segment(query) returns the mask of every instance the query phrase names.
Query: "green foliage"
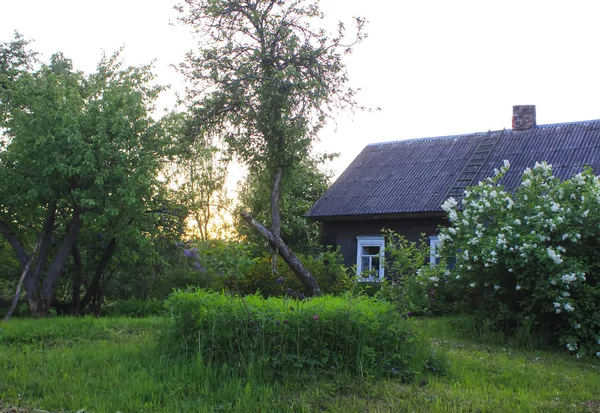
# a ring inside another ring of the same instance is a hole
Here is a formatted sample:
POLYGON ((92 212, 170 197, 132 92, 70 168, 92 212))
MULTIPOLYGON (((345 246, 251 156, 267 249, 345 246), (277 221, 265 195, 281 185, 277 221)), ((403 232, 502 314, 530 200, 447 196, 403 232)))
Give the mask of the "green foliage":
POLYGON ((264 299, 258 295, 248 296, 244 298, 195 290, 175 293, 167 301, 174 322, 168 346, 189 353, 197 353, 209 365, 252 361, 263 363, 276 370, 292 370, 300 368, 341 371, 359 375, 371 374, 396 376, 403 379, 410 379, 417 373, 422 372, 429 350, 425 342, 421 342, 409 326, 398 317, 392 305, 368 298, 345 296, 337 297, 325 296, 303 301, 277 298, 264 299))
MULTIPOLYGON (((330 35, 326 30, 313 27, 312 23, 323 17, 317 1, 301 0, 290 3, 279 1, 264 1, 250 2, 235 0, 228 2, 205 0, 185 0, 177 9, 182 13, 180 20, 194 28, 202 37, 200 53, 190 53, 180 68, 192 85, 186 97, 197 120, 206 134, 223 134, 228 151, 253 171, 258 172, 271 182, 269 194, 270 203, 272 238, 278 242, 281 235, 281 200, 287 203, 288 212, 298 213, 295 199, 285 200, 286 194, 281 191, 282 180, 288 180, 288 198, 292 188, 299 188, 291 181, 295 168, 310 162, 310 153, 317 133, 338 109, 355 107, 354 90, 348 87, 348 78, 341 54, 351 52, 355 43, 363 39, 364 19, 356 18, 357 34, 354 44, 346 44, 344 24, 339 23, 337 33, 330 35)), ((286 222, 288 231, 301 229, 289 239, 300 245, 310 244, 312 228, 295 215, 286 222)), ((321 292, 314 278, 300 266, 295 272, 311 289, 311 295, 321 292)))
POLYGON ((447 311, 447 282, 446 277, 447 273, 444 262, 432 267, 429 262, 430 256, 430 248, 423 233, 420 240, 416 242, 408 240, 403 236, 391 230, 383 230, 386 239, 384 267, 385 267, 385 279, 375 282, 358 282, 353 291, 358 294, 365 294, 394 304, 400 313, 409 316, 421 314, 439 314, 447 311))
MULTIPOLYGON (((219 2, 208 0, 186 0, 179 7, 182 22, 191 26, 202 36, 202 49, 196 54, 190 53, 181 68, 192 85, 188 97, 202 121, 198 123, 208 130, 228 131, 225 138, 231 149, 239 158, 252 167, 265 169, 272 175, 277 168, 287 169, 307 158, 314 134, 320 129, 336 107, 354 106, 354 90, 347 87, 348 79, 342 59, 343 52, 351 52, 353 45, 344 44, 345 27, 341 23, 336 34, 330 35, 324 30, 311 27, 311 22, 318 22, 322 15, 316 2, 303 0, 293 3, 260 1, 255 3, 241 1, 219 2)), ((356 17, 358 42, 363 39, 364 20, 356 17)))
MULTIPOLYGON (((242 278, 238 279, 234 291, 244 294, 260 293, 263 297, 279 296, 304 297, 309 295, 308 291, 282 259, 270 256, 263 256, 253 260, 242 278), (275 269, 272 260, 276 260, 275 269)), ((317 280, 325 294, 336 294, 350 290, 353 286, 354 281, 348 274, 347 270, 342 263, 343 259, 339 251, 328 250, 317 255, 305 256, 299 256, 305 266, 317 280)))
POLYGON ((9 244, 2 238, 0 238, 0 300, 5 297, 7 298, 14 294, 19 275, 19 265, 9 244))
POLYGON ((166 310, 163 302, 158 300, 148 300, 130 299, 128 300, 123 300, 105 305, 102 309, 101 315, 112 317, 140 317, 159 316, 165 314, 166 310))
POLYGON ((169 259, 169 266, 165 271, 165 276, 160 278, 159 285, 154 296, 161 300, 165 298, 175 289, 184 289, 188 287, 194 287, 210 289, 220 291, 229 285, 228 280, 242 278, 252 265, 252 259, 249 254, 247 245, 234 241, 210 240, 205 242, 201 241, 180 243, 174 254, 169 259))
POLYGON ((185 208, 188 225, 186 231, 189 236, 206 242, 210 239, 222 237, 228 233, 228 221, 230 212, 231 200, 228 196, 226 182, 228 174, 229 158, 221 149, 222 144, 220 136, 213 136, 207 133, 203 133, 201 126, 195 125, 193 120, 186 114, 178 113, 169 115, 166 121, 173 138, 171 150, 172 160, 168 165, 166 172, 169 184, 174 187, 170 194, 173 199, 185 208))
POLYGON ((514 193, 506 192, 500 182, 510 166, 506 160, 504 165, 495 176, 466 191, 462 210, 457 209, 456 201, 450 199, 443 204, 453 225, 441 231, 440 238, 443 243, 442 253, 456 258, 455 274, 449 278, 451 282, 461 289, 473 312, 480 318, 490 321, 502 331, 548 333, 564 348, 580 356, 587 355, 600 356, 600 291, 598 275, 600 268, 600 240, 597 230, 600 224, 600 181, 590 168, 562 182, 553 176, 550 164, 537 163, 533 169, 526 169, 521 178, 521 184, 514 193))
POLYGON ((220 279, 219 290, 226 280, 242 278, 253 267, 253 258, 251 254, 250 247, 247 243, 235 241, 209 240, 210 241, 194 243, 199 262, 206 272, 215 278, 220 279))
POLYGON ((409 278, 413 278, 424 265, 429 262, 430 252, 430 248, 426 239, 425 234, 421 234, 421 239, 417 242, 408 241, 405 237, 391 230, 384 230, 382 234, 386 237, 385 250, 386 257, 384 262, 386 278, 394 282, 406 282, 409 278))
POLYGON ((152 85, 151 66, 123 67, 118 54, 103 56, 95 73, 87 74, 75 70, 71 61, 58 52, 47 63, 33 66, 34 54, 26 50, 27 43, 19 35, 13 42, 0 45, 0 127, 3 131, 0 159, 0 227, 19 257, 19 265, 23 268, 38 238, 42 243, 25 283, 28 301, 33 312, 42 315, 48 311, 53 299, 78 301, 77 293, 90 292, 93 298, 85 301, 99 306, 107 290, 114 292, 120 283, 123 294, 132 290, 146 292, 138 275, 150 273, 161 264, 157 246, 162 238, 172 236, 173 218, 177 213, 165 202, 158 175, 165 157, 168 140, 163 123, 149 116, 155 100, 162 87, 152 85), (46 229, 42 224, 45 220, 50 224, 46 229), (71 253, 75 263, 69 264, 71 253))

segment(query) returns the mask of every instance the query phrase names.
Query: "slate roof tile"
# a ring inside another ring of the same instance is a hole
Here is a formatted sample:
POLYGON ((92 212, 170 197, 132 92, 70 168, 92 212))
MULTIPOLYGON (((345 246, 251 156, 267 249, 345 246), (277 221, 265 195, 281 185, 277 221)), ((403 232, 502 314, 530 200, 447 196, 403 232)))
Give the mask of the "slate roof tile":
MULTIPOLYGON (((317 219, 358 215, 378 215, 441 211, 441 204, 463 168, 474 152, 479 142, 488 133, 476 133, 462 135, 388 142, 368 145, 315 204, 306 216, 317 219)), ((492 151, 471 183, 475 184, 492 175, 506 158, 511 162, 511 169, 501 182, 510 190, 519 184, 522 171, 527 167, 533 167, 536 162, 545 161, 552 165, 555 176, 565 179, 582 170, 585 165, 591 166, 596 174, 600 174, 600 120, 549 125, 541 125, 525 131, 506 130, 492 133, 502 134, 492 151)))

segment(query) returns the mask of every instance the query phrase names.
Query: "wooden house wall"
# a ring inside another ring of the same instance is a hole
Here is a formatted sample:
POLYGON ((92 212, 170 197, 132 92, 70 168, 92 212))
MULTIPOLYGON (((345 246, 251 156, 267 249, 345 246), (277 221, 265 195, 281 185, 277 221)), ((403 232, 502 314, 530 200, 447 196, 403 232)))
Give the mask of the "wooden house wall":
POLYGON ((356 264, 357 236, 374 235, 381 235, 382 229, 390 229, 404 236, 410 241, 418 241, 424 232, 427 236, 436 235, 438 226, 443 225, 447 225, 448 222, 446 218, 439 216, 435 217, 412 217, 392 219, 370 219, 341 221, 325 221, 323 227, 323 245, 340 246, 341 252, 344 258, 344 265, 351 266, 356 264))

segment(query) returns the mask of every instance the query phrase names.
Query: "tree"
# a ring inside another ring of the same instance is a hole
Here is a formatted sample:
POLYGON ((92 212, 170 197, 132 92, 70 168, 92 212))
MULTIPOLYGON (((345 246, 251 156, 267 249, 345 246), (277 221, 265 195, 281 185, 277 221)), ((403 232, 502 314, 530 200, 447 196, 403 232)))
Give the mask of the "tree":
POLYGON ((227 232, 225 227, 226 219, 231 202, 227 192, 226 182, 228 174, 229 159, 218 146, 217 137, 202 133, 201 129, 194 124, 194 119, 182 113, 170 115, 170 126, 174 129, 173 160, 169 164, 168 174, 170 183, 177 188, 173 190, 174 200, 187 210, 186 218, 191 219, 192 225, 188 230, 189 234, 203 241, 207 241, 213 237, 222 236, 227 232))
POLYGON ((13 248, 20 264, 28 303, 33 314, 43 316, 49 311, 57 281, 64 271, 68 258, 73 256, 77 264, 77 243, 83 227, 102 229, 107 238, 115 240, 120 232, 131 230, 132 223, 145 217, 146 203, 152 199, 162 155, 163 142, 161 125, 149 116, 151 105, 161 88, 148 86, 152 78, 149 66, 122 68, 117 55, 102 58, 96 73, 89 75, 73 70, 72 62, 59 53, 37 69, 33 69, 33 54, 26 50, 27 43, 19 36, 12 42, 0 45, 0 111, 3 115, 0 126, 4 131, 4 147, 0 154, 0 231, 13 248))
MULTIPOLYGON (((321 227, 319 223, 306 219, 305 215, 312 206, 328 188, 331 176, 328 172, 323 170, 323 164, 334 155, 323 155, 318 157, 309 157, 286 171, 281 184, 281 236, 293 251, 303 254, 312 254, 321 250, 321 227)), ((238 193, 238 203, 236 208, 238 212, 248 211, 252 216, 268 225, 271 219, 269 214, 271 177, 267 171, 261 170, 250 170, 238 193)), ((244 222, 238 221, 235 226, 239 235, 248 240, 252 240, 254 244, 260 245, 264 240, 244 222)))
POLYGON ((304 0, 289 1, 275 0, 185 0, 185 5, 177 6, 182 13, 181 21, 192 26, 206 41, 198 56, 190 53, 182 68, 192 86, 189 97, 195 104, 196 113, 206 131, 219 131, 226 134, 225 138, 230 150, 252 169, 269 171, 271 183, 270 199, 271 221, 270 231, 265 228, 246 212, 241 213, 244 220, 261 234, 275 251, 279 253, 314 296, 320 294, 320 289, 315 279, 305 268, 281 238, 281 218, 280 209, 281 183, 286 171, 307 158, 317 133, 336 109, 355 106, 355 91, 347 86, 348 80, 341 54, 350 52, 354 44, 364 38, 363 30, 364 20, 356 17, 357 35, 353 44, 343 45, 345 27, 340 22, 336 35, 330 36, 325 30, 312 28, 309 21, 323 17, 316 2, 304 0))

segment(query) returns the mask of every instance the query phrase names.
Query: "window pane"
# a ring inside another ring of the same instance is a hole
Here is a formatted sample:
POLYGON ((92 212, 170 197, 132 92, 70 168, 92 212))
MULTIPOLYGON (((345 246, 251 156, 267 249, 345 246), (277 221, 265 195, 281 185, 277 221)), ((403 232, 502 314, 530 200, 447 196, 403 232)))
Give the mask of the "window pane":
POLYGON ((378 273, 374 275, 378 276, 379 274, 380 264, 380 260, 379 256, 372 258, 372 270, 376 271, 378 273))
POLYGON ((364 257, 364 256, 360 259, 362 259, 362 270, 363 274, 369 271, 370 269, 370 257, 364 257))
POLYGON ((363 246, 362 249, 362 255, 379 255, 380 251, 380 247, 378 246, 363 246))

